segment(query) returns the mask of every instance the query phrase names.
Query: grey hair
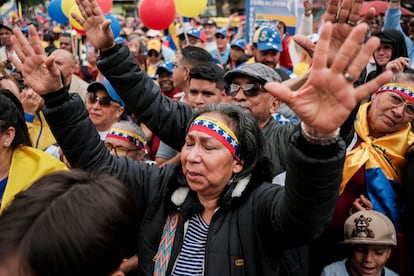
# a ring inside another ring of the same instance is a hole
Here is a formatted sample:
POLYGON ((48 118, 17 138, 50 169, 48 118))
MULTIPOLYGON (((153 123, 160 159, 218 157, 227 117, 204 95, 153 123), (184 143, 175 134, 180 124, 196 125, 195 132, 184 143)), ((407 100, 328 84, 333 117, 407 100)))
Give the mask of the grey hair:
POLYGON ((414 75, 413 73, 405 72, 402 72, 394 74, 392 78, 392 82, 404 83, 409 81, 410 82, 414 82, 414 75))

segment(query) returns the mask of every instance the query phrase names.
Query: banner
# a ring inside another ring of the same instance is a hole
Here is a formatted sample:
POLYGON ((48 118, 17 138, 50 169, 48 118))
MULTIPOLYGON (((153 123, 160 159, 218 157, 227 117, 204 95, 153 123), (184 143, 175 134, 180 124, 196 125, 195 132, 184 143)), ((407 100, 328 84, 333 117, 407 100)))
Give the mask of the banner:
POLYGON ((295 35, 295 29, 299 26, 301 17, 300 15, 303 13, 303 0, 246 0, 246 41, 251 44, 256 28, 263 26, 271 26, 277 29, 278 21, 282 21, 286 24, 287 32, 291 35, 295 35))

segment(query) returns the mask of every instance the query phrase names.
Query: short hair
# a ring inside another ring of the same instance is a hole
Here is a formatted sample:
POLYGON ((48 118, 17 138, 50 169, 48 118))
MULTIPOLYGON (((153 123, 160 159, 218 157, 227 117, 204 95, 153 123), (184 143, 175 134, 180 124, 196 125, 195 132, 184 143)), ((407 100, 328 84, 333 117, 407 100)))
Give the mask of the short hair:
POLYGON ((243 163, 243 170, 234 177, 234 180, 237 181, 247 176, 252 173, 259 161, 265 158, 264 150, 266 143, 265 137, 264 137, 262 132, 253 116, 249 113, 245 112, 240 106, 232 104, 219 103, 217 104, 210 104, 203 107, 196 111, 195 111, 194 115, 187 128, 188 133, 188 128, 195 119, 202 114, 207 113, 218 113, 222 115, 227 119, 225 123, 230 129, 234 129, 234 133, 239 141, 240 146, 236 154, 239 154, 241 162, 243 163))
POLYGON ((212 57, 205 49, 199 47, 193 46, 187 46, 181 50, 181 54, 183 58, 183 60, 193 67, 202 62, 213 62, 213 58, 212 57))
POLYGON ((137 205, 127 185, 121 183, 113 177, 102 174, 94 175, 78 170, 52 173, 36 181, 26 190, 18 194, 14 200, 4 211, 0 218, 0 263, 11 256, 17 258, 20 272, 24 274, 28 272, 38 275, 109 275, 119 267, 123 259, 132 256, 133 251, 137 245, 138 226, 140 221, 137 215, 137 205))
POLYGON ((205 80, 215 83, 216 83, 216 87, 221 90, 224 90, 225 85, 224 76, 224 70, 214 62, 203 62, 196 65, 192 68, 191 69, 189 73, 190 79, 194 79, 205 80))
POLYGON ((29 134, 24 115, 23 107, 21 103, 17 97, 10 91, 6 89, 0 89, 0 134, 4 134, 9 127, 13 127, 15 130, 15 136, 10 146, 14 149, 21 145, 30 146, 32 145, 29 134))

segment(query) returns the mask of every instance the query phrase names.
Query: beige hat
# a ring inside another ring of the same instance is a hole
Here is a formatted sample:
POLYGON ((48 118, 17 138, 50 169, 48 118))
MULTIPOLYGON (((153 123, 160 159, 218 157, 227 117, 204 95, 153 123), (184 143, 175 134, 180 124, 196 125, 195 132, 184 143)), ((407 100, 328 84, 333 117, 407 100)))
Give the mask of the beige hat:
POLYGON ((355 213, 350 216, 346 221, 344 227, 344 243, 375 245, 397 245, 396 235, 396 231, 394 226, 390 219, 381 213, 373 210, 364 210, 355 213))

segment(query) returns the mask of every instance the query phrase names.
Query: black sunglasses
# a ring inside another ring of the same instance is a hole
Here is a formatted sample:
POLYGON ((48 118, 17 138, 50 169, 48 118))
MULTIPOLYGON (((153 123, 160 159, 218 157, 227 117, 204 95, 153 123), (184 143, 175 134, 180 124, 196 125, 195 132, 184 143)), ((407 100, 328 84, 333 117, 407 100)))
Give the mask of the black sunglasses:
POLYGON ((152 57, 153 56, 157 58, 158 56, 159 58, 159 53, 154 51, 149 51, 147 54, 148 57, 152 57))
POLYGON ((263 86, 264 85, 254 84, 249 84, 241 85, 232 83, 228 88, 228 95, 231 96, 236 96, 240 89, 242 89, 244 94, 248 97, 253 97, 258 95, 260 91, 266 92, 266 91, 263 86))
POLYGON ((88 97, 87 99, 90 104, 95 104, 97 102, 102 106, 107 107, 111 105, 112 99, 109 97, 103 96, 105 97, 100 97, 93 93, 89 93, 88 97))

